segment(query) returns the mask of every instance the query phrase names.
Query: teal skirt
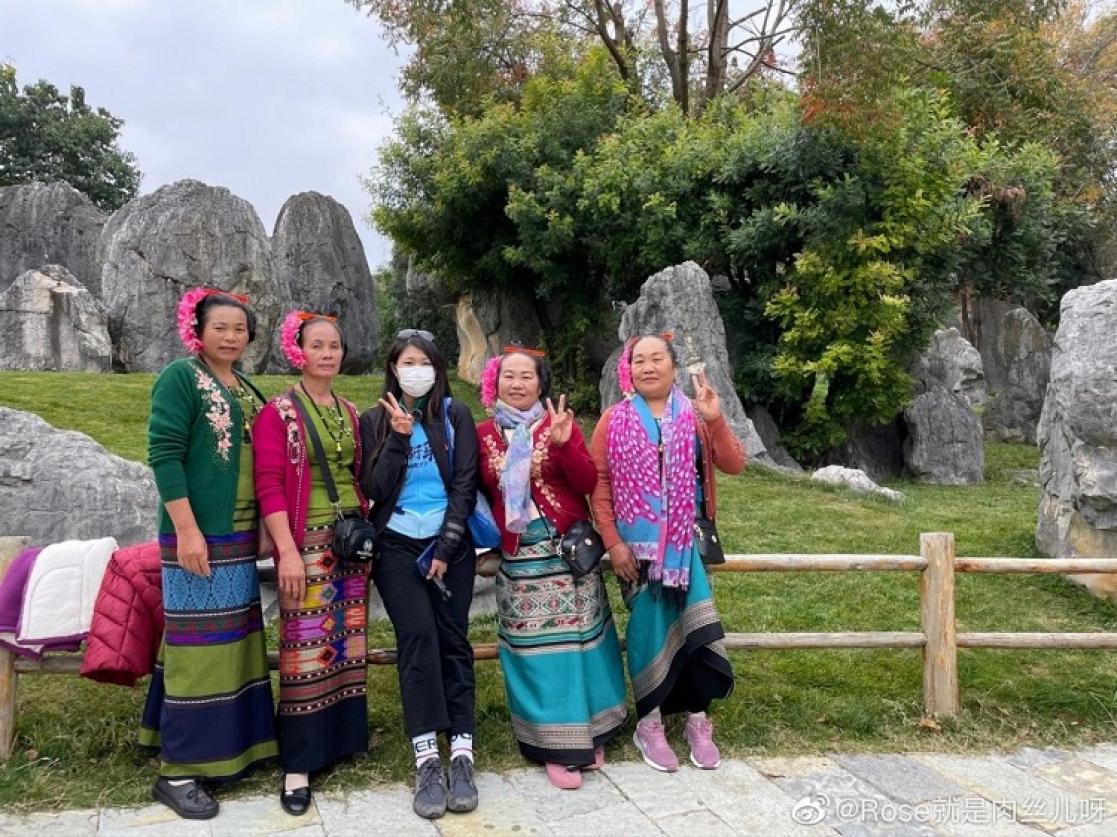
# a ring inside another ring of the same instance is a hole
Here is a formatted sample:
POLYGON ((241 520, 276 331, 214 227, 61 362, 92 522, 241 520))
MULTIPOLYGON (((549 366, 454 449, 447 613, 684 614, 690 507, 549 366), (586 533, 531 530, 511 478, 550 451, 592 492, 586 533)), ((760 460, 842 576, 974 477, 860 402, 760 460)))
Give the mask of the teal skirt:
POLYGON ((672 596, 658 595, 648 584, 628 592, 626 599, 631 613, 626 631, 626 652, 638 717, 643 717, 658 707, 664 713, 705 711, 713 700, 727 697, 734 687, 733 673, 724 646, 724 632, 713 601, 709 581, 698 551, 694 548, 691 558, 689 587, 681 606, 672 596))
POLYGON ((547 536, 541 520, 535 520, 521 538, 519 551, 514 555, 505 554, 496 582, 499 629, 499 653, 514 732, 522 754, 531 760, 579 767, 594 762, 594 748, 607 742, 627 720, 626 695, 619 643, 600 570, 578 579, 573 578, 547 536))

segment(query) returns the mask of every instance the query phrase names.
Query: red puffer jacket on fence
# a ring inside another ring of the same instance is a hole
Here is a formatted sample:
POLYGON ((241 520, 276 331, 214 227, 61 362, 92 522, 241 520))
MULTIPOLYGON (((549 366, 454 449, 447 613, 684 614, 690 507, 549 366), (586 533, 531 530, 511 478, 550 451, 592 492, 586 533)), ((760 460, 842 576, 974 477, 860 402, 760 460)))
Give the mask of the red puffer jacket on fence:
POLYGON ((160 549, 155 541, 115 550, 108 565, 96 600, 83 663, 80 672, 81 676, 100 682, 131 686, 140 678, 152 672, 164 631, 164 616, 162 598, 160 549))

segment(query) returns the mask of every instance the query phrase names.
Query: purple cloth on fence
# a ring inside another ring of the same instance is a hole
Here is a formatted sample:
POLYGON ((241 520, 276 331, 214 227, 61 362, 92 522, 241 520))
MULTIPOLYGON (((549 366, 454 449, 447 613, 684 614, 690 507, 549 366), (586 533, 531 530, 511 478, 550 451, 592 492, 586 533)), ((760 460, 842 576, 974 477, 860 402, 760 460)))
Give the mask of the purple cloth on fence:
POLYGON ((18 628, 24 591, 36 557, 42 551, 42 547, 31 547, 19 553, 10 565, 8 570, 0 581, 0 631, 15 632, 18 628))
POLYGON ((43 547, 31 547, 19 553, 9 566, 8 570, 0 581, 0 636, 0 645, 20 655, 37 658, 41 655, 34 649, 22 647, 14 642, 20 619, 24 591, 36 559, 43 547))

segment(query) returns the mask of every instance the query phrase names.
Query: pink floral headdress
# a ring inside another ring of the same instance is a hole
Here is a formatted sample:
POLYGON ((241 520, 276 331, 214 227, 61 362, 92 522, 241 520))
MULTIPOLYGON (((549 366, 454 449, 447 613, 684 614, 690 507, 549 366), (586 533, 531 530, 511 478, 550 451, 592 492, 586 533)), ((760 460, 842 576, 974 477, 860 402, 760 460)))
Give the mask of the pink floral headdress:
POLYGON ((319 319, 336 323, 336 316, 315 313, 299 310, 293 310, 287 314, 281 326, 280 339, 280 344, 284 355, 293 368, 301 370, 306 365, 306 356, 299 344, 299 334, 304 324, 310 321, 319 319))
POLYGON ((503 356, 499 355, 491 358, 487 361, 483 372, 481 386, 481 403, 487 409, 491 409, 495 406, 497 399, 498 380, 501 363, 503 356))
POLYGON ((230 297, 244 304, 248 304, 249 297, 217 289, 203 286, 193 288, 185 293, 178 304, 176 318, 178 333, 181 342, 188 352, 197 355, 202 353, 203 345, 198 332, 197 307, 203 298, 212 295, 222 295, 230 297))
MULTIPOLYGON (((635 393, 635 388, 631 372, 631 363, 632 349, 637 342, 648 335, 637 335, 627 339, 617 366, 619 388, 626 398, 632 397, 635 393)), ((668 331, 658 335, 669 343, 673 341, 673 332, 668 331)))
POLYGON ((495 405, 498 399, 498 382, 502 360, 505 356, 517 353, 526 354, 533 357, 545 357, 545 353, 538 349, 530 348, 514 343, 505 347, 502 354, 489 359, 486 364, 482 375, 481 388, 481 402, 485 408, 491 410, 495 405))

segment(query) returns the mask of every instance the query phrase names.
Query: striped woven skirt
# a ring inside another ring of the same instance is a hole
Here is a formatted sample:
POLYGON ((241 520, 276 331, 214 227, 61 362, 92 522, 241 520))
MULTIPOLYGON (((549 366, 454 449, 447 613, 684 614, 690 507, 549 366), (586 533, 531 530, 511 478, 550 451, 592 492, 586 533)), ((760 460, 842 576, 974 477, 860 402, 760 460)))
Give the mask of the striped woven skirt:
POLYGON ((626 631, 626 652, 638 717, 643 717, 658 706, 664 714, 683 711, 694 712, 705 711, 713 700, 727 697, 733 690, 734 678, 724 645, 724 632, 714 604, 708 578, 696 548, 691 556, 690 581, 685 600, 681 607, 668 595, 654 596, 651 588, 646 585, 634 591, 628 601, 630 616, 626 631))
POLYGON ((523 756, 538 761, 573 766, 589 765, 594 759, 593 749, 609 740, 625 722, 627 715, 623 666, 617 634, 600 571, 574 580, 548 538, 541 540, 536 520, 522 538, 518 554, 505 556, 496 580, 500 658, 514 733, 523 756))
POLYGON ((161 775, 174 778, 195 777, 229 781, 277 754, 273 705, 255 559, 257 534, 253 531, 220 537, 206 537, 211 574, 208 578, 188 573, 177 564, 177 541, 174 535, 160 535, 165 626, 164 638, 149 689, 141 723, 140 744, 161 751, 161 775))
POLYGON ((338 561, 332 552, 333 525, 308 528, 301 553, 306 571, 306 595, 295 609, 280 608, 280 697, 278 715, 281 763, 286 772, 306 773, 324 768, 341 758, 368 751, 366 635, 367 607, 367 564, 338 561))

